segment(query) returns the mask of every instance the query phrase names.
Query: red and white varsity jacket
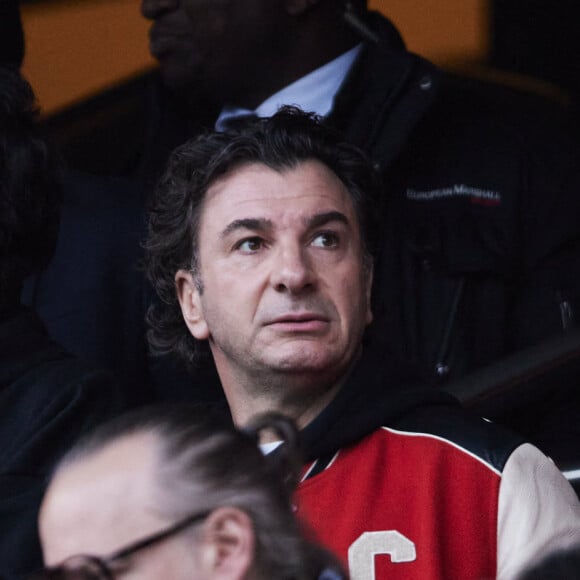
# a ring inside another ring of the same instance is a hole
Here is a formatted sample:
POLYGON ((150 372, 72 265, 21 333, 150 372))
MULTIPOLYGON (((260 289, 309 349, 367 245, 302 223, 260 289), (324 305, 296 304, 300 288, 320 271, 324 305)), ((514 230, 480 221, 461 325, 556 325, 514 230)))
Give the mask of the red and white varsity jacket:
POLYGON ((553 550, 580 542, 580 505, 571 487, 551 461, 530 444, 521 444, 503 454, 494 452, 492 441, 486 441, 486 454, 438 434, 379 428, 359 441, 337 452, 321 469, 318 460, 310 465, 297 492, 297 507, 300 517, 307 522, 318 539, 342 558, 353 580, 461 580, 512 579, 527 566, 553 550))

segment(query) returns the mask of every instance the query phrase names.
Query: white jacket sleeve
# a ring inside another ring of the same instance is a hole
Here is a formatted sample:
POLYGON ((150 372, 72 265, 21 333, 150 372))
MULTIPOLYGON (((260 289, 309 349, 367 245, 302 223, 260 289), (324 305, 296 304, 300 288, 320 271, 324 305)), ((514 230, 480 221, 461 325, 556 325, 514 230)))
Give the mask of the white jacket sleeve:
POLYGON ((580 544, 580 504, 573 489, 551 460, 531 444, 523 444, 512 453, 504 468, 500 486, 498 517, 497 580, 511 580, 531 565, 556 550, 580 544))

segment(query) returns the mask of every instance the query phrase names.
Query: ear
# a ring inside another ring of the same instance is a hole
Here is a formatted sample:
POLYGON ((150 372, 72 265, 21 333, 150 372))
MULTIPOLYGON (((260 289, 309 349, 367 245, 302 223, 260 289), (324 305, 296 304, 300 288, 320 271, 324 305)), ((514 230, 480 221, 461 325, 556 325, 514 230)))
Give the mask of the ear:
POLYGON ((199 340, 204 340, 209 338, 209 329, 204 317, 200 291, 194 280, 193 275, 190 271, 180 270, 175 274, 175 283, 177 295, 184 320, 192 335, 199 340))
POLYGON ((285 7, 287 15, 294 16, 299 16, 307 12, 310 8, 319 3, 320 0, 284 0, 285 7))
POLYGON ((255 536, 252 522, 249 516, 243 511, 237 508, 229 507, 222 507, 213 511, 204 524, 202 563, 210 578, 218 580, 242 580, 248 577, 248 573, 252 567, 255 553, 255 536))

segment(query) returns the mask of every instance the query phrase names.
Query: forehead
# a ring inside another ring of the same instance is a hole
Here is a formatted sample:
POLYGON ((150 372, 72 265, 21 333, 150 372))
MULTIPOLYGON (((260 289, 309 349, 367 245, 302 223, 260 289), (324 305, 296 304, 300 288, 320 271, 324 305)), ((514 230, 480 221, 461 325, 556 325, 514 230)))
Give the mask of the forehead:
POLYGON ((284 225, 293 220, 307 219, 314 214, 322 212, 339 211, 345 215, 354 228, 358 227, 354 206, 350 195, 344 184, 327 166, 316 160, 307 160, 289 169, 275 170, 261 163, 253 163, 241 166, 231 171, 212 184, 207 190, 201 217, 201 230, 219 228, 232 221, 246 217, 257 217, 272 220, 275 225, 284 225))
POLYGON ((40 529, 44 553, 48 564, 58 563, 68 556, 81 553, 106 554, 143 535, 158 528, 155 504, 154 474, 157 466, 158 447, 156 438, 150 434, 138 434, 125 437, 99 451, 64 468, 54 478, 41 508, 40 529))

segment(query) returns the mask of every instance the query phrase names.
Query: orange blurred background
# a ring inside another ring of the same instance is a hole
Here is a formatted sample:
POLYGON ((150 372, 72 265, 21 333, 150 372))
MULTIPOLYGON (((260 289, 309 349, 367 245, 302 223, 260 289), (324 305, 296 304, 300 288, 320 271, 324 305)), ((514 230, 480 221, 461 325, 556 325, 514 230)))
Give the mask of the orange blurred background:
MULTIPOLYGON (((26 38, 26 55, 24 73, 33 85, 44 114, 55 113, 114 85, 131 78, 154 66, 147 49, 147 31, 150 24, 140 16, 140 0, 49 0, 21 6, 26 38)), ((371 0, 370 6, 382 11, 393 20, 402 33, 410 50, 425 56, 438 64, 450 68, 484 60, 488 50, 488 0, 371 0)))

